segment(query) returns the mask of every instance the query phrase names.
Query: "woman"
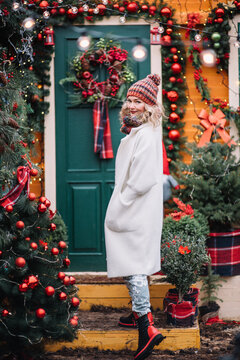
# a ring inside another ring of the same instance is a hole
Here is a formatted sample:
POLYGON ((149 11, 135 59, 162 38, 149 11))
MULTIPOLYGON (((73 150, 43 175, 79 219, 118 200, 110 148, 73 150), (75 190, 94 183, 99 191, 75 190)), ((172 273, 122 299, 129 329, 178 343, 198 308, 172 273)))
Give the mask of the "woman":
POLYGON ((108 277, 124 277, 132 300, 132 321, 137 323, 139 332, 139 345, 134 358, 138 360, 144 359, 150 355, 154 346, 160 343, 164 338, 154 326, 150 306, 150 300, 147 276, 160 270, 160 247, 163 205, 162 186, 162 139, 160 121, 161 113, 157 101, 158 86, 160 82, 160 76, 153 74, 137 82, 130 87, 127 94, 127 99, 123 106, 120 114, 122 121, 121 131, 127 134, 121 141, 116 157, 115 176, 115 187, 107 209, 105 224, 105 231, 108 277))

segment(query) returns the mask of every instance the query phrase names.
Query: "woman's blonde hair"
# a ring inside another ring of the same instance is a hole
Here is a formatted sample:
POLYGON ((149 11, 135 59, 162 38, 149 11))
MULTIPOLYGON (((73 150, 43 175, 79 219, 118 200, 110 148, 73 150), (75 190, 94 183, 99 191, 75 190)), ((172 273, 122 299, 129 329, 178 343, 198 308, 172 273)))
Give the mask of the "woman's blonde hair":
MULTIPOLYGON (((143 123, 148 122, 149 122, 155 127, 159 126, 161 123, 161 118, 163 114, 163 112, 161 104, 157 103, 156 105, 151 106, 145 103, 144 102, 145 107, 145 111, 142 113, 141 114, 141 118, 143 121, 143 123)), ((124 117, 130 115, 130 112, 128 106, 127 101, 125 101, 122 106, 120 113, 120 121, 122 122, 124 117)))

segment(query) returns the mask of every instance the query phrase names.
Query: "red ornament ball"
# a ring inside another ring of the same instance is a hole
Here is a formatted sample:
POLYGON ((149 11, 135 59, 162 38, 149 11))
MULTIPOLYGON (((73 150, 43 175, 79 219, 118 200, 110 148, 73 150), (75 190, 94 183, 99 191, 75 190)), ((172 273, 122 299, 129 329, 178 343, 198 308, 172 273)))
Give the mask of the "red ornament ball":
POLYGON ((69 276, 65 276, 63 280, 63 284, 66 286, 68 286, 70 284, 70 280, 69 276))
POLYGON ((76 281, 75 277, 71 276, 69 277, 70 281, 70 285, 71 283, 72 285, 76 283, 76 281))
POLYGON ((169 101, 173 102, 177 101, 179 96, 177 92, 172 90, 172 91, 167 92, 167 97, 169 101))
POLYGON ((167 23, 168 26, 172 26, 173 25, 173 21, 172 20, 168 20, 167 23))
POLYGON ((46 311, 44 309, 40 308, 38 309, 37 309, 35 313, 36 313, 37 318, 44 318, 46 314, 46 311))
POLYGON ((39 282, 38 278, 36 276, 32 275, 29 275, 31 276, 27 276, 29 277, 23 281, 28 285, 29 288, 34 289, 37 285, 38 287, 39 282))
POLYGON ((139 7, 138 6, 135 2, 132 2, 128 4, 127 7, 127 11, 131 13, 135 13, 137 12, 139 7))
POLYGON ((17 221, 16 226, 17 228, 21 230, 22 229, 23 229, 25 225, 23 221, 17 221))
POLYGON ((223 18, 218 18, 217 21, 220 25, 224 20, 223 18))
POLYGON ((59 295, 59 299, 63 301, 67 299, 67 294, 65 292, 61 292, 59 295))
POLYGON ((125 11, 125 7, 124 6, 120 6, 119 9, 120 12, 124 12, 125 11))
POLYGON ((38 170, 36 169, 31 169, 30 171, 30 175, 33 176, 37 176, 38 174, 38 170))
POLYGON ((26 241, 30 241, 30 237, 26 237, 25 239, 26 241))
POLYGON ((182 66, 178 63, 174 63, 173 65, 172 63, 171 70, 172 70, 174 74, 178 74, 181 73, 182 69, 182 66))
POLYGON ((172 13, 171 9, 167 7, 163 7, 160 11, 160 13, 161 15, 166 17, 169 18, 170 17, 172 13))
POLYGON ((37 243, 33 242, 30 244, 30 248, 31 246, 32 250, 36 251, 34 250, 37 250, 38 246, 37 243))
POLYGON ((217 9, 216 9, 215 13, 217 17, 221 17, 224 16, 225 13, 224 10, 225 9, 219 8, 217 9))
POLYGON ((42 203, 38 205, 38 210, 40 213, 44 213, 47 209, 46 205, 42 203))
POLYGON ((171 28, 167 28, 166 31, 167 34, 170 35, 172 34, 173 30, 171 28))
POLYGON ((161 39, 161 44, 165 46, 170 46, 171 44, 171 37, 168 35, 164 35, 161 39))
POLYGON ((69 321, 69 323, 70 323, 72 327, 74 327, 78 326, 78 321, 75 319, 71 318, 69 321))
POLYGON ((174 130, 169 131, 169 134, 168 135, 171 140, 176 141, 180 138, 180 132, 178 130, 174 129, 174 130))
POLYGON ((113 4, 113 9, 118 10, 119 8, 119 4, 117 3, 115 4, 113 4))
POLYGON ((69 265, 70 267, 70 263, 71 263, 69 258, 65 258, 63 261, 64 265, 68 267, 69 265))
POLYGON ((74 319, 78 321, 79 319, 79 317, 75 315, 74 314, 73 319, 74 319))
POLYGON ((173 76, 169 78, 169 80, 171 83, 175 83, 176 81, 176 77, 173 77, 173 76))
POLYGON ((67 14, 69 19, 73 19, 77 17, 78 13, 79 12, 75 13, 73 12, 71 8, 67 10, 67 14))
POLYGON ((26 292, 28 290, 28 286, 27 283, 22 283, 24 284, 20 284, 19 287, 19 291, 22 292, 26 292))
POLYGON ((36 198, 36 197, 35 193, 29 193, 28 197, 30 201, 34 201, 36 198))
POLYGON ((7 205, 6 208, 5 208, 8 213, 11 213, 13 210, 13 206, 11 205, 7 205))
POLYGON ((59 10, 58 10, 60 15, 64 15, 66 11, 64 8, 59 8, 59 10))
POLYGON ((177 105, 175 104, 171 104, 170 107, 172 111, 175 111, 177 109, 177 105))
POLYGON ((46 197, 42 196, 39 198, 39 202, 41 203, 45 203, 46 199, 47 201, 46 197))
POLYGON ((55 247, 51 249, 52 256, 53 255, 58 255, 59 253, 59 249, 55 247))
POLYGON ((45 292, 47 296, 51 296, 54 295, 55 291, 55 290, 52 286, 48 286, 45 288, 45 292))
POLYGON ((88 13, 89 15, 93 15, 94 11, 94 9, 93 8, 89 8, 88 13))
POLYGON ((99 14, 102 15, 104 15, 106 8, 107 7, 103 4, 98 4, 97 6, 99 10, 99 14))
POLYGON ((169 115, 169 121, 172 123, 177 123, 180 119, 179 115, 177 113, 173 112, 169 115))
POLYGON ((59 272, 58 275, 58 279, 63 280, 65 277, 65 273, 63 272, 59 272))
POLYGON ((173 61, 176 62, 178 61, 178 56, 177 55, 173 55, 173 61))
POLYGON ((62 241, 61 240, 58 244, 58 247, 62 249, 66 248, 67 246, 66 242, 62 241))
POLYGON ((50 230, 52 231, 56 230, 56 224, 52 223, 50 225, 50 230))
POLYGON ((148 11, 148 6, 146 5, 142 5, 141 8, 142 11, 144 12, 148 11))
POLYGON ((50 10, 51 15, 55 16, 57 14, 57 10, 58 9, 54 8, 50 10))
POLYGON ((172 47, 170 50, 170 51, 172 54, 176 54, 177 52, 177 48, 176 47, 172 47))
POLYGON ((26 260, 22 257, 18 257, 17 259, 16 257, 15 264, 16 266, 20 268, 23 268, 26 264, 26 260))
POLYGON ((2 314, 2 317, 5 317, 9 315, 9 311, 5 309, 4 309, 1 314, 2 314))
POLYGON ((149 7, 149 11, 150 15, 154 15, 157 9, 156 6, 152 5, 149 7))
POLYGON ((47 198, 44 203, 44 204, 48 209, 50 207, 51 203, 47 198))
POLYGON ((47 1, 44 0, 40 2, 39 7, 43 8, 41 9, 46 9, 49 5, 47 1))
POLYGON ((77 297, 73 297, 71 300, 71 304, 75 307, 79 306, 80 301, 79 300, 77 297))
POLYGON ((1 250, 0 252, 0 256, 2 256, 3 252, 1 250))

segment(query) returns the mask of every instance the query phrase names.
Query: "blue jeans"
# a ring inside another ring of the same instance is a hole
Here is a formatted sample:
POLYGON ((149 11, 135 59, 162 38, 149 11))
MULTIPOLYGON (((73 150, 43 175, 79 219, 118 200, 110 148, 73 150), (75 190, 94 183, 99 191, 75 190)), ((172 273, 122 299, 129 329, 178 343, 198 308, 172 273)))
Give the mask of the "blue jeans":
POLYGON ((131 296, 132 300, 132 311, 136 312, 139 317, 144 315, 151 311, 150 308, 150 297, 148 283, 147 275, 132 275, 124 278, 125 281, 129 291, 129 295, 131 296))

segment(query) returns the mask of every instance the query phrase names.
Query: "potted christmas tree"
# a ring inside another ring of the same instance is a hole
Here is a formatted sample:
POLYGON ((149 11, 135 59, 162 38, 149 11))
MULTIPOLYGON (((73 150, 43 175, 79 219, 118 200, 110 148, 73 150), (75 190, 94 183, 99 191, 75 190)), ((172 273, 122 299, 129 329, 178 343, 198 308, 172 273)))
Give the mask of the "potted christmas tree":
POLYGON ((167 314, 167 319, 168 323, 178 326, 193 326, 197 309, 199 290, 191 287, 199 278, 201 271, 202 265, 209 261, 206 251, 205 244, 206 236, 209 230, 207 223, 204 217, 193 210, 190 205, 186 205, 179 200, 175 198, 174 201, 178 206, 179 210, 172 213, 164 220, 162 236, 162 270, 166 276, 166 281, 176 286, 175 289, 170 289, 167 294, 164 300, 164 307, 167 314))
POLYGON ((180 166, 181 172, 179 181, 181 185, 181 196, 186 202, 191 203, 193 207, 199 211, 207 220, 210 228, 210 232, 207 241, 208 251, 211 257, 213 270, 220 275, 225 276, 240 275, 240 256, 238 251, 238 247, 240 243, 240 231, 232 228, 240 224, 240 162, 236 160, 234 154, 235 146, 231 146, 217 142, 210 142, 202 146, 192 145, 192 161, 190 165, 183 164, 180 166))

